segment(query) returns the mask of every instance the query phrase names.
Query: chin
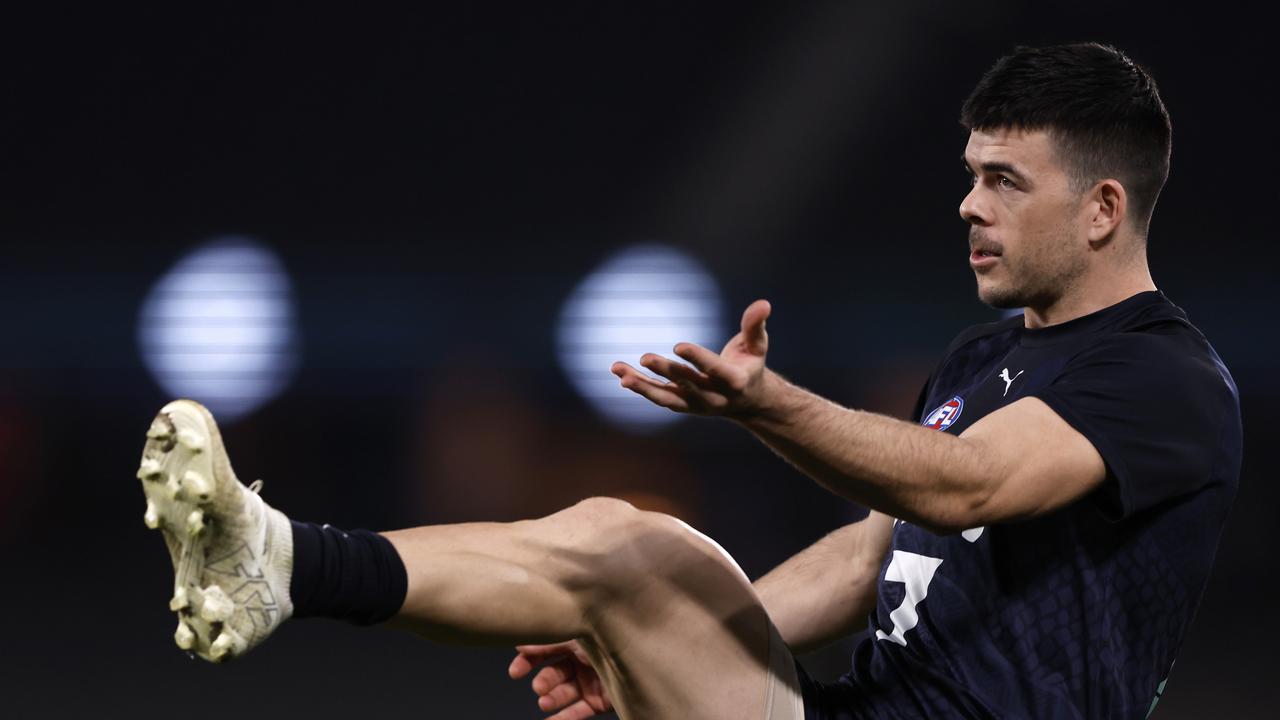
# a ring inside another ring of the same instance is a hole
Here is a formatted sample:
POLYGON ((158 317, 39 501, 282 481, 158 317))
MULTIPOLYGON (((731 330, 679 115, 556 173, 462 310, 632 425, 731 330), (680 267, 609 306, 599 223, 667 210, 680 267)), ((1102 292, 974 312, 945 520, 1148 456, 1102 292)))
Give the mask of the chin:
POLYGON ((1022 294, 1007 288, 1001 288, 985 287, 979 284, 978 289, 978 296, 980 301, 993 308, 1003 310, 1022 308, 1028 305, 1022 294))

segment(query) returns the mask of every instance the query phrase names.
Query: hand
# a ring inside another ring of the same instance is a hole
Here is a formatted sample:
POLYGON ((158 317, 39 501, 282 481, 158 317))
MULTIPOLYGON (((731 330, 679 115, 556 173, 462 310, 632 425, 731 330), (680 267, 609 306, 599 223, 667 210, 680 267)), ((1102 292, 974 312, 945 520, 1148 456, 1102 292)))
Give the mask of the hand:
POLYGON ((545 664, 532 680, 532 688, 539 697, 538 706, 545 712, 559 711, 547 720, 582 720, 613 709, 602 682, 581 646, 575 641, 549 645, 529 645, 517 647, 517 654, 508 671, 511 678, 518 679, 527 676, 536 665, 545 664))
POLYGON ((694 343, 679 343, 674 348, 674 354, 691 363, 693 367, 650 353, 641 357, 639 364, 669 381, 661 382, 622 362, 615 362, 610 371, 621 378, 621 385, 656 404, 678 412, 736 417, 748 414, 761 405, 765 375, 765 360, 768 344, 765 323, 772 309, 767 300, 757 300, 747 307, 742 317, 741 331, 729 341, 719 355, 694 343))

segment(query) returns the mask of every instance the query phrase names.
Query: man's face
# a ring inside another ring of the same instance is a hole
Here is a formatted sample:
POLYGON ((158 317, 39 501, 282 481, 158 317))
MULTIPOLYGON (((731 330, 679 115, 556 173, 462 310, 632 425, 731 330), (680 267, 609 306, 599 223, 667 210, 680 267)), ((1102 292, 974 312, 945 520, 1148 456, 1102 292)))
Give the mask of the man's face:
POLYGON ((976 275, 979 299, 996 308, 1048 307, 1062 297, 1087 269, 1088 238, 1081 214, 1081 196, 1071 190, 1069 177, 1055 158, 1053 142, 1046 131, 1000 130, 972 131, 963 158, 974 180, 972 189, 960 204, 959 213, 970 225, 970 264, 976 275))

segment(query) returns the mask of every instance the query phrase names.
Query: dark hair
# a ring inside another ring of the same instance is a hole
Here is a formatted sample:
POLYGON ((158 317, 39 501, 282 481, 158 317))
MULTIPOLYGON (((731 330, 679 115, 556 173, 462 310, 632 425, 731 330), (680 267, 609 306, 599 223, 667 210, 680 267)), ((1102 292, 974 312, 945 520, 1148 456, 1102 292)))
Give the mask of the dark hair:
POLYGON ((1047 131, 1054 142, 1058 159, 1070 177, 1073 191, 1082 192, 1103 178, 1117 178, 1127 191, 1135 227, 1144 232, 1168 174, 1171 143, 1171 123, 1152 76, 1116 48, 1096 43, 1079 43, 1040 48, 1016 47, 1013 53, 1001 58, 986 72, 963 105, 960 123, 969 129, 987 131, 999 128, 1047 131))

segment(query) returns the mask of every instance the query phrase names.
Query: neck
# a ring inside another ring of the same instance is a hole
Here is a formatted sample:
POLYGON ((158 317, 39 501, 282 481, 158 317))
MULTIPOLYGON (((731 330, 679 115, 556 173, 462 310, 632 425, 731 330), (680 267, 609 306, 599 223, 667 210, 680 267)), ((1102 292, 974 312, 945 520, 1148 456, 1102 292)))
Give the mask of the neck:
POLYGON ((1083 278, 1053 303, 1047 306, 1038 308, 1028 307, 1024 309, 1024 326, 1030 329, 1041 328, 1059 324, 1093 313, 1118 303, 1138 293, 1157 289, 1144 259, 1134 267, 1111 273, 1090 273, 1090 277, 1083 278))

